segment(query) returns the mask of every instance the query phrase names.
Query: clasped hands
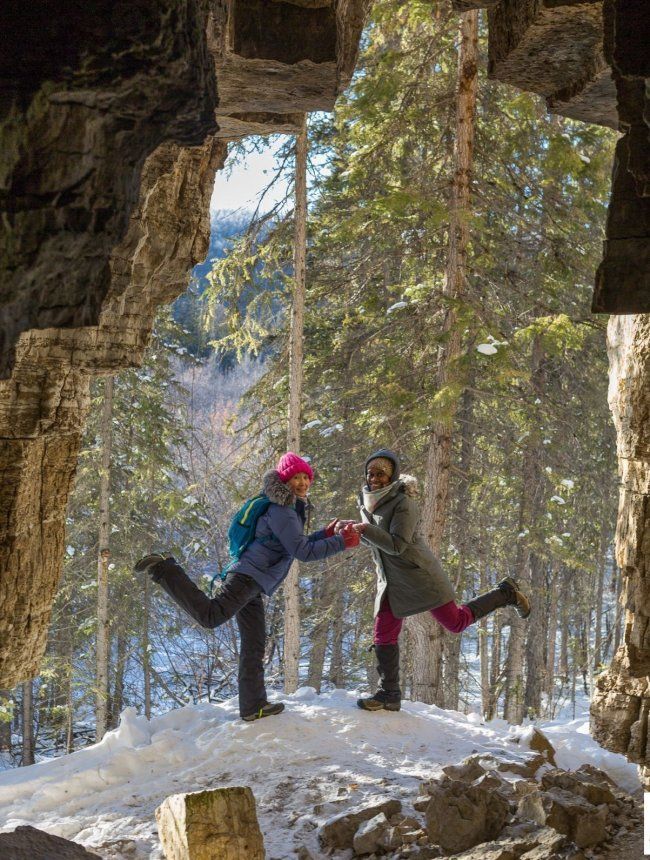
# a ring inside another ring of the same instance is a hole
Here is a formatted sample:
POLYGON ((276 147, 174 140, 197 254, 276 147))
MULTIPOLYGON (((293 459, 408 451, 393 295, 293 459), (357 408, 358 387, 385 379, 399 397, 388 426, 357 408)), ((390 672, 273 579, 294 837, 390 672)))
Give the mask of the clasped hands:
POLYGON ((343 519, 336 518, 329 523, 325 530, 328 537, 335 535, 344 534, 342 535, 351 534, 362 535, 366 529, 366 524, 362 522, 357 522, 353 520, 343 519))

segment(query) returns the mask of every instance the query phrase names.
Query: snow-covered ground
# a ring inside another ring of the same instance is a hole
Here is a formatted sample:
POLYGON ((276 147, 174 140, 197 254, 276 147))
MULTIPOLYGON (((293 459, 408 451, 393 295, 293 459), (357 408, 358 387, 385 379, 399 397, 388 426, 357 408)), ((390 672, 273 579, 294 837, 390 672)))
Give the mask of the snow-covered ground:
MULTIPOLYGON (((235 698, 220 705, 195 705, 176 710, 148 721, 127 708, 118 727, 98 744, 67 756, 0 774, 0 821, 5 831, 25 823, 77 841, 107 857, 161 858, 153 811, 167 795, 227 785, 249 785, 254 792, 268 859, 294 857, 297 845, 314 842, 317 821, 375 794, 414 797, 420 780, 437 775, 442 765, 458 762, 474 752, 491 752, 513 760, 525 744, 526 731, 517 745, 512 740, 523 732, 498 719, 484 724, 474 713, 468 716, 419 703, 405 702, 400 713, 367 713, 355 708, 356 693, 340 690, 318 695, 311 688, 304 688, 284 699, 288 707, 282 715, 250 723, 239 721, 235 698)), ((587 716, 569 722, 540 725, 557 750, 557 766, 570 770, 588 762, 608 772, 628 792, 639 788, 636 769, 621 756, 603 751, 589 735, 587 716)))

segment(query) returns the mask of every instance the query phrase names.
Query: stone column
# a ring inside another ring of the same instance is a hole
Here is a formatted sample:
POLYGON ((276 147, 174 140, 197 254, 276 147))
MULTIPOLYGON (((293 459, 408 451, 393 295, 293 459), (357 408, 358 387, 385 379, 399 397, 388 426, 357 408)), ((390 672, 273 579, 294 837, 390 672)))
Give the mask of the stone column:
POLYGON ((0 676, 7 688, 37 673, 45 646, 51 610, 60 575, 64 552, 66 508, 89 403, 90 377, 139 364, 149 340, 156 308, 178 296, 187 286, 191 267, 206 256, 209 238, 209 203, 216 170, 224 164, 227 143, 210 138, 202 146, 188 147, 164 143, 144 163, 139 201, 132 213, 126 235, 110 258, 111 280, 97 326, 78 328, 30 330, 19 335, 11 378, 0 381, 0 606, 0 676))
POLYGON ((631 760, 647 767, 650 763, 650 750, 648 746, 648 712, 650 708, 650 490, 650 314, 611 317, 608 328, 608 345, 610 357, 610 381, 609 400, 615 422, 621 484, 616 540, 616 558, 624 579, 622 599, 625 611, 624 640, 609 669, 598 678, 591 708, 593 736, 608 749, 625 754, 631 760))

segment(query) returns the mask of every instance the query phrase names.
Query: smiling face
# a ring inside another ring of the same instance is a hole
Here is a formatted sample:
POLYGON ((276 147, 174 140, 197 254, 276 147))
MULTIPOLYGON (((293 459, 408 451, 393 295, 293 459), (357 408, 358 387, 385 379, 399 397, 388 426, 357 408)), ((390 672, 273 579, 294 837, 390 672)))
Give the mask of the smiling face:
POLYGON ((366 478, 369 489, 374 492, 374 491, 382 489, 391 483, 391 475, 386 468, 375 461, 371 461, 368 465, 366 472, 366 478))
POLYGON ((289 479, 286 483, 293 494, 299 498, 303 499, 307 497, 311 482, 309 477, 305 472, 300 472, 289 479))

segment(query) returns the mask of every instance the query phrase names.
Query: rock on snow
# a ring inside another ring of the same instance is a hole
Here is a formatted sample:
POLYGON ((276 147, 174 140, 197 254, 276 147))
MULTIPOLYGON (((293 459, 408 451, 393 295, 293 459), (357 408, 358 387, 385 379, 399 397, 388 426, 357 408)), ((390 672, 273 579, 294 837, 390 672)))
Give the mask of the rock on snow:
MULTIPOLYGON (((338 690, 320 695, 307 687, 284 699, 288 707, 282 715, 251 723, 239 721, 235 698, 217 705, 201 704, 171 711, 148 721, 130 708, 123 712, 118 730, 108 733, 100 743, 72 754, 0 774, 0 816, 4 832, 27 824, 76 841, 106 857, 130 856, 155 860, 162 857, 156 829, 155 810, 168 795, 223 786, 246 785, 253 789, 268 858, 295 857, 294 848, 325 819, 378 794, 396 799, 414 797, 420 781, 441 773, 441 767, 477 752, 514 758, 521 747, 512 740, 518 731, 500 719, 483 724, 475 714, 465 715, 416 702, 405 702, 400 713, 367 713, 356 708, 357 691, 338 690)), ((558 767, 571 770, 586 762, 606 770, 625 790, 634 791, 639 785, 635 767, 621 756, 603 751, 589 735, 587 718, 542 726, 556 750, 558 767)))

